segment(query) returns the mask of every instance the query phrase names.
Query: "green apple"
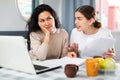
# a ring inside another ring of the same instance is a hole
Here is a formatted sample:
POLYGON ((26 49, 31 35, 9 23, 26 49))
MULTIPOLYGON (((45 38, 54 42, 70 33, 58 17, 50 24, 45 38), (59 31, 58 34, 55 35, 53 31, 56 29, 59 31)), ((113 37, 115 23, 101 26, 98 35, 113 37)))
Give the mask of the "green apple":
POLYGON ((107 58, 105 59, 99 63, 99 68, 102 69, 112 70, 115 69, 115 60, 111 58, 107 58))

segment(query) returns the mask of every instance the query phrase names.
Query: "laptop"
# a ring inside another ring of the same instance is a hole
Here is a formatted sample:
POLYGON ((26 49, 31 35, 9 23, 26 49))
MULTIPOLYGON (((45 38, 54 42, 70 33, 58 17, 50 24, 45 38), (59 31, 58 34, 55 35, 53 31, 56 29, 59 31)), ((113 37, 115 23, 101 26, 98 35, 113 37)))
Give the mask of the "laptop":
MULTIPOLYGON (((48 65, 44 66, 39 64, 40 65, 35 64, 34 66, 33 62, 30 57, 28 51, 25 39, 23 38, 25 37, 19 36, 7 36, 1 35, 0 38, 0 67, 4 67, 5 68, 14 70, 23 72, 33 74, 37 74, 52 70, 62 67, 59 65, 51 65, 53 66, 48 65)), ((40 62, 39 60, 38 64, 40 62)))

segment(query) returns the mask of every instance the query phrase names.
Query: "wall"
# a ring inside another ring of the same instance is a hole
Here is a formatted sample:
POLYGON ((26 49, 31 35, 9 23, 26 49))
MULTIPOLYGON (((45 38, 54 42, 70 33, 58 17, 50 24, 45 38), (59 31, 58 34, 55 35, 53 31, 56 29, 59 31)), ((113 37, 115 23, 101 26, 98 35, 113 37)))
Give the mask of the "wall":
POLYGON ((53 0, 55 1, 51 0, 43 0, 43 3, 48 4, 55 10, 58 15, 60 19, 61 22, 61 18, 62 12, 61 13, 62 9, 61 10, 62 6, 62 0, 53 0))
POLYGON ((24 31, 25 30, 26 22, 20 17, 18 12, 16 8, 16 4, 17 6, 16 2, 15 4, 16 0, 0 0, 0 31, 24 31))
POLYGON ((112 34, 115 39, 116 39, 115 48, 115 52, 116 56, 115 54, 115 60, 118 62, 120 62, 120 31, 112 31, 112 34))

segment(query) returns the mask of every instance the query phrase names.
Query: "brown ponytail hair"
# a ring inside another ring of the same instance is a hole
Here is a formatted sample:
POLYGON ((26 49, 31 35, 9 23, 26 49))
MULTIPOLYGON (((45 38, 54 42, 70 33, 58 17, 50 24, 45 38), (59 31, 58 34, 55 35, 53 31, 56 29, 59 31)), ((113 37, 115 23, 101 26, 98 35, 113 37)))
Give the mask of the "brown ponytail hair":
MULTIPOLYGON (((96 19, 95 18, 95 11, 93 7, 89 5, 85 5, 78 7, 75 12, 79 12, 83 14, 86 18, 86 19, 90 20, 92 18, 96 19)), ((99 21, 95 20, 95 22, 93 24, 95 28, 101 28, 101 23, 99 21)))

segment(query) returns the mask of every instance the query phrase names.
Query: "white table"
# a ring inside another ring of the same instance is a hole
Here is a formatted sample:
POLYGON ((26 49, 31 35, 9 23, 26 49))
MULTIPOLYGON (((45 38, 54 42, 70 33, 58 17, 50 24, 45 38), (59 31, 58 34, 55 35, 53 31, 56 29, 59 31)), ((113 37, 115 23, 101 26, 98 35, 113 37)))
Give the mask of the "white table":
POLYGON ((64 75, 64 70, 65 69, 61 68, 51 71, 47 72, 37 75, 32 75, 21 72, 13 71, 15 70, 10 70, 3 68, 0 69, 0 80, 120 80, 120 71, 119 66, 120 68, 120 63, 117 64, 117 68, 115 72, 116 73, 110 74, 106 74, 108 73, 102 74, 97 75, 99 76, 93 77, 88 77, 86 74, 85 65, 80 66, 79 69, 79 70, 76 77, 72 78, 67 78, 65 74, 64 75))

